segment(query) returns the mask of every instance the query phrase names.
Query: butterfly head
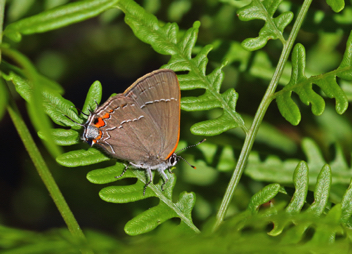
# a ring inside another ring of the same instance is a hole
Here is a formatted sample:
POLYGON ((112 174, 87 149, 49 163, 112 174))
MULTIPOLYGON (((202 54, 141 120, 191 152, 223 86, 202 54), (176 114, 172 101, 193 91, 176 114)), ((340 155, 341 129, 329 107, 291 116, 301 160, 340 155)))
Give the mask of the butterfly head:
POLYGON ((82 126, 84 129, 81 139, 82 140, 86 142, 91 146, 92 146, 97 143, 97 140, 101 138, 102 134, 101 130, 99 130, 99 128, 101 124, 100 119, 95 116, 93 111, 89 115, 83 114, 89 117, 88 118, 87 121, 83 124, 77 122, 65 115, 70 120, 78 125, 82 126))
POLYGON ((101 132, 98 128, 93 125, 88 125, 88 124, 84 126, 84 131, 81 139, 86 142, 91 146, 93 146, 101 136, 101 132))
POLYGON ((179 155, 178 157, 176 153, 173 153, 167 160, 168 167, 171 167, 176 165, 181 157, 179 155))

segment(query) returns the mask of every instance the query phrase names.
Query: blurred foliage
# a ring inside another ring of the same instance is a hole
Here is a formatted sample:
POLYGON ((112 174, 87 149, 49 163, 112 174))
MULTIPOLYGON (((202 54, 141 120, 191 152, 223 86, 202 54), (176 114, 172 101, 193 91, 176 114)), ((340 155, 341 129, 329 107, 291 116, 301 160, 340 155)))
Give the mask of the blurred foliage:
MULTIPOLYGON (((5 226, 0 227, 0 249, 4 253, 79 253, 78 249, 87 247, 67 231, 63 220, 39 178, 6 111, 9 100, 14 100, 24 118, 31 131, 35 141, 59 187, 88 240, 90 249, 97 253, 133 253, 137 252, 168 253, 230 253, 263 253, 274 252, 291 253, 348 252, 351 238, 347 198, 350 192, 352 136, 352 115, 348 109, 343 115, 336 114, 334 102, 318 86, 311 89, 325 100, 325 111, 319 116, 313 115, 309 106, 304 105, 294 93, 291 98, 299 109, 301 116, 300 124, 294 127, 281 116, 275 101, 270 106, 258 133, 247 167, 228 210, 226 223, 212 236, 210 228, 236 163, 245 135, 241 128, 232 129, 218 136, 207 137, 207 142, 196 148, 183 151, 182 156, 198 169, 192 169, 182 160, 173 172, 178 180, 173 191, 175 200, 184 191, 195 193, 196 198, 192 216, 193 222, 204 234, 191 236, 173 226, 181 220, 175 219, 163 224, 147 234, 135 237, 127 237, 124 228, 126 222, 157 205, 159 200, 151 198, 137 202, 116 205, 102 201, 98 194, 102 186, 90 184, 85 175, 96 167, 66 168, 58 165, 53 157, 60 153, 52 144, 41 143, 36 132, 42 128, 42 122, 34 121, 36 111, 44 113, 53 112, 52 108, 63 103, 72 109, 67 115, 80 122, 73 104, 86 110, 85 97, 90 85, 99 80, 103 88, 102 102, 112 94, 121 92, 139 77, 166 64, 171 57, 156 53, 151 46, 138 39, 124 20, 125 14, 118 8, 106 8, 102 13, 82 21, 42 33, 23 34, 19 42, 15 42, 8 37, 3 38, 4 47, 21 53, 23 61, 19 62, 9 54, 2 56, 1 70, 4 78, 0 80, 0 125, 2 136, 0 178, 0 223, 5 226), (49 106, 41 108, 37 105, 31 109, 20 97, 26 98, 27 93, 13 86, 11 80, 17 80, 21 88, 56 91, 57 97, 46 97, 49 106), (313 196, 322 191, 315 189, 322 171, 326 173, 319 182, 329 186, 320 215, 309 217, 305 212, 315 200, 313 196), (26 73, 17 76, 9 73, 19 73, 12 65, 29 66, 35 70, 34 80, 25 80, 26 73), (293 214, 288 213, 295 188, 300 190, 302 206, 293 214), (292 178, 297 171, 306 173, 305 187, 299 188, 292 178), (37 88, 30 86, 40 78, 47 86, 37 88), (259 194, 261 198, 257 206, 252 204, 259 194), (67 101, 59 99, 62 93, 61 87, 65 90, 64 97, 67 101), (269 188, 268 197, 263 194, 269 188), (306 167, 301 160, 307 160, 306 167), (253 212, 260 207, 260 213, 253 212), (298 239, 294 243, 288 239, 298 239)), ((168 22, 178 22, 180 39, 199 20, 196 45, 192 49, 192 56, 198 55, 207 44, 213 48, 208 55, 207 75, 221 67, 224 74, 219 93, 235 88, 238 95, 236 110, 249 128, 262 97, 274 72, 282 50, 282 44, 272 34, 251 52, 244 49, 241 43, 249 38, 257 38, 266 23, 259 19, 243 22, 237 17, 237 12, 252 1, 221 0, 192 1, 188 0, 167 1, 155 0, 136 1, 147 12, 156 16, 161 26, 168 22)), ((344 56, 352 22, 352 7, 350 1, 313 1, 296 41, 305 47, 305 76, 311 76, 329 72, 338 68, 344 56)), ((3 29, 16 22, 54 8, 80 2, 65 0, 7 0, 3 29)), ((190 129, 194 124, 221 116, 222 110, 215 108, 208 111, 182 111, 180 148, 196 143, 202 138, 192 135, 190 129)), ((292 12, 294 21, 283 23, 280 31, 282 38, 287 38, 302 2, 298 1, 272 1, 278 3, 272 17, 288 21, 292 12)), ((280 90, 290 82, 295 63, 287 62, 279 83, 280 90)), ((336 79, 349 103, 352 99, 352 82, 345 79, 336 79)), ((204 89, 182 91, 182 97, 196 97, 202 95, 204 89)), ((89 149, 87 144, 79 143, 63 150, 89 149)), ((74 139, 78 139, 77 132, 70 132, 73 137, 62 137, 60 145, 74 139)), ((107 168, 114 166, 111 161, 101 161, 98 167, 107 168)), ((134 178, 120 181, 117 185, 135 184, 134 178)))

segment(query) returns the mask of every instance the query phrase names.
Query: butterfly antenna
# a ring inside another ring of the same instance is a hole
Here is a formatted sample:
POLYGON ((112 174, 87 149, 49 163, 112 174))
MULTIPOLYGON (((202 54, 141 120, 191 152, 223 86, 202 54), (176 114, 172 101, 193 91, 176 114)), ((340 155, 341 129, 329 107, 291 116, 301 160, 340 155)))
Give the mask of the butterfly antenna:
POLYGON ((66 117, 70 120, 76 124, 82 126, 86 126, 83 124, 81 124, 75 121, 66 115, 64 116, 66 117))
POLYGON ((80 113, 85 116, 88 117, 89 117, 89 114, 87 114, 82 111, 80 113))
MULTIPOLYGON (((177 153, 189 148, 194 147, 206 141, 206 139, 204 139, 202 140, 196 144, 188 146, 176 152, 177 153)), ((187 160, 180 156, 176 156, 186 162, 188 165, 195 169, 196 169, 196 167, 190 164, 187 160)))
MULTIPOLYGON (((89 117, 89 114, 84 113, 80 108, 76 107, 75 107, 79 113, 87 117, 89 117)), ((90 109, 89 111, 91 112, 90 109)))
POLYGON ((189 148, 195 147, 196 146, 206 141, 206 139, 204 139, 200 141, 196 144, 190 145, 182 149, 177 151, 176 153, 178 153, 189 148))
POLYGON ((190 164, 187 160, 180 156, 177 156, 177 158, 179 158, 186 162, 189 166, 195 169, 196 169, 196 167, 190 164))

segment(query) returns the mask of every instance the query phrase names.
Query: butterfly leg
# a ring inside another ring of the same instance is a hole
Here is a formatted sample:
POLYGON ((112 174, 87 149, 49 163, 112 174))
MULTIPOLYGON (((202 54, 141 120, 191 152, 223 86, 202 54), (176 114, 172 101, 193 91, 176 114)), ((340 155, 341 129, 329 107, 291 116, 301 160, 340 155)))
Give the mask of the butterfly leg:
POLYGON ((158 170, 159 173, 163 181, 163 183, 161 187, 162 191, 164 191, 164 187, 167 182, 168 182, 168 178, 164 171, 165 170, 158 170))
POLYGON ((128 166, 129 165, 125 164, 125 167, 123 171, 119 176, 115 176, 115 178, 119 178, 123 176, 127 170, 128 166))
POLYGON ((146 190, 148 186, 152 181, 152 173, 150 168, 146 168, 146 175, 147 181, 148 181, 144 187, 143 194, 144 197, 146 190))

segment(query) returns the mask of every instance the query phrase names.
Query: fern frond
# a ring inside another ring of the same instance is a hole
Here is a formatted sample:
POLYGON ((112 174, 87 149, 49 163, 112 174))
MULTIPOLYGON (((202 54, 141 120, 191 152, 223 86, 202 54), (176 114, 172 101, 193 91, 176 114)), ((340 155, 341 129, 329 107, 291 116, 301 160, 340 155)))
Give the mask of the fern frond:
POLYGON ((0 46, 3 55, 9 58, 20 67, 15 66, 4 61, 2 63, 2 70, 1 75, 5 80, 13 82, 16 90, 28 103, 28 112, 31 118, 33 125, 37 131, 41 131, 47 138, 44 144, 53 157, 55 157, 62 153, 61 149, 55 145, 50 134, 51 123, 46 113, 51 110, 49 108, 51 103, 51 94, 57 94, 59 97, 63 90, 58 84, 46 78, 38 73, 28 58, 16 50, 8 48, 8 45, 4 44, 0 46))
MULTIPOLYGON (((78 116, 77 118, 77 113, 73 103, 63 98, 58 91, 50 89, 46 84, 42 86, 41 95, 43 96, 42 107, 44 111, 56 124, 65 126, 69 126, 75 129, 81 128, 66 117, 65 118, 65 114, 75 121, 81 123, 82 121, 78 116)), ((13 71, 9 71, 11 72, 6 76, 7 81, 12 81, 15 87, 17 92, 29 103, 34 100, 33 97, 33 83, 28 80, 21 75, 13 71)), ((2 74, 3 76, 6 74, 2 74)))
MULTIPOLYGON (((172 192, 176 183, 176 179, 175 175, 165 172, 168 176, 169 180, 165 186, 165 191, 161 190, 162 181, 155 185, 151 185, 147 189, 144 196, 142 191, 141 191, 146 183, 146 179, 144 171, 140 170, 127 170, 125 174, 117 180, 128 178, 138 178, 139 180, 135 184, 126 186, 111 186, 103 188, 99 194, 102 199, 108 202, 117 203, 128 203, 152 197, 156 197, 160 199, 160 201, 158 205, 151 208, 132 219, 125 225, 125 232, 131 235, 143 234, 152 230, 164 222, 172 218, 180 218, 181 224, 185 224, 186 228, 199 232, 199 230, 192 224, 191 212, 195 203, 195 194, 184 192, 180 194, 179 199, 175 204, 172 200, 172 192)), ((87 177, 90 182, 97 184, 104 184, 116 181, 116 176, 121 174, 124 169, 124 165, 118 163, 113 166, 101 169, 94 170, 88 173, 87 177)))
POLYGON ((278 39, 284 44, 286 40, 283 35, 283 31, 288 24, 292 21, 293 17, 293 12, 285 12, 281 14, 275 18, 273 16, 276 11, 282 0, 266 0, 262 1, 258 0, 253 0, 249 5, 245 6, 238 10, 238 15, 239 19, 243 21, 247 21, 255 19, 260 19, 265 21, 264 27, 260 30, 258 38, 248 38, 242 42, 242 46, 248 50, 252 51, 257 50, 265 46, 268 40, 274 39, 278 39))
MULTIPOLYGON (((302 141, 302 149, 307 158, 307 162, 310 168, 309 181, 310 185, 314 184, 322 166, 328 163, 332 169, 332 178, 334 184, 348 184, 352 175, 352 170, 348 165, 342 150, 340 146, 336 145, 336 152, 335 159, 329 162, 325 160, 317 144, 312 140, 307 138, 302 141)), ((275 156, 268 156, 265 161, 261 161, 258 154, 252 153, 249 158, 245 173, 254 179, 259 181, 274 182, 285 184, 292 184, 292 178, 293 170, 300 161, 297 159, 290 159, 283 161, 275 156)))
POLYGON ((235 225, 231 225, 241 229, 255 224, 260 220, 265 220, 264 224, 271 222, 275 225, 268 235, 277 236, 281 235, 281 241, 276 244, 281 245, 303 243, 315 248, 321 244, 334 243, 337 241, 336 237, 342 237, 347 241, 352 211, 352 203, 350 202, 352 181, 346 192, 341 204, 336 204, 330 209, 329 197, 332 184, 332 171, 329 165, 325 164, 321 169, 317 178, 314 193, 314 199, 310 206, 306 199, 308 191, 309 175, 309 168, 306 162, 302 161, 298 163, 294 173, 293 180, 295 188, 294 194, 283 212, 282 205, 275 205, 275 197, 279 191, 288 194, 282 190, 278 184, 272 184, 267 186, 262 190, 253 196, 247 208, 247 212, 233 218, 235 225), (271 207, 264 212, 258 211, 262 205, 268 202, 268 198, 274 199, 271 207), (310 228, 314 228, 314 234, 310 237, 304 233, 310 228), (304 205, 310 207, 304 209, 304 205))
POLYGON ((94 17, 98 15, 104 11, 110 8, 115 4, 116 0, 100 0, 98 1, 80 1, 73 3, 71 3, 48 10, 36 15, 26 18, 22 19, 7 26, 4 31, 4 35, 16 42, 21 41, 23 35, 25 35, 37 33, 41 33, 53 30, 81 21, 94 17))
POLYGON ((162 54, 171 56, 170 62, 162 67, 167 68, 177 71, 188 71, 187 74, 178 75, 181 90, 205 89, 205 93, 197 97, 182 97, 181 106, 182 110, 192 111, 209 110, 215 108, 223 108, 223 114, 218 118, 197 123, 191 127, 191 132, 197 135, 210 136, 217 135, 232 128, 241 127, 245 132, 247 129, 242 118, 236 111, 236 106, 238 95, 232 88, 220 95, 220 87, 224 77, 223 70, 225 63, 211 72, 210 74, 206 75, 206 67, 208 62, 207 55, 213 46, 209 45, 202 48, 196 56, 192 58, 192 51, 196 42, 199 28, 201 22, 195 22, 192 28, 188 29, 181 37, 177 23, 168 23, 162 26, 155 16, 148 13, 133 1, 129 0, 123 0, 116 5, 126 14, 125 21, 131 27, 135 35, 142 41, 151 45, 156 52, 162 54))
POLYGON ((308 79, 305 75, 305 65, 306 59, 304 46, 298 43, 294 48, 292 55, 292 73, 290 81, 283 89, 275 94, 277 104, 281 114, 282 114, 287 121, 294 125, 300 124, 301 116, 300 111, 297 105, 291 97, 292 93, 293 92, 297 93, 302 102, 307 105, 312 104, 312 113, 316 115, 322 114, 325 108, 325 102, 322 96, 316 93, 312 88, 313 84, 317 85, 327 97, 336 99, 336 109, 337 113, 342 114, 347 110, 348 105, 348 101, 347 97, 343 91, 338 85, 336 81, 336 77, 348 80, 352 80, 351 47, 352 49, 352 34, 351 32, 347 44, 347 48, 340 66, 335 70, 328 73, 310 77, 308 79))

